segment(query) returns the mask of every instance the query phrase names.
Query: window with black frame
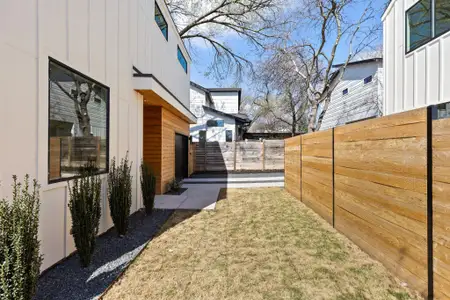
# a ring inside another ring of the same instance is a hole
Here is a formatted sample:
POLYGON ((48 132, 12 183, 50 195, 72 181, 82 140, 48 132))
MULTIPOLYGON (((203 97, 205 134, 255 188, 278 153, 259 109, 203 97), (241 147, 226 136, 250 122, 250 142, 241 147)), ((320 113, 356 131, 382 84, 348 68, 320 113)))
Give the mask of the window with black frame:
POLYGON ((450 31, 450 1, 446 0, 420 0, 409 9, 406 11, 406 51, 407 53, 416 49, 424 45, 433 39, 449 31, 450 31))
POLYGON ((155 20, 157 24, 164 36, 167 41, 168 39, 168 25, 166 20, 161 10, 156 1, 155 2, 155 20))
POLYGON ((226 130, 226 142, 232 142, 233 140, 233 131, 231 130, 226 130))
POLYGON ((224 120, 208 120, 207 123, 207 127, 224 127, 224 120))
POLYGON ((188 72, 188 69, 187 62, 180 48, 178 46, 177 49, 177 56, 180 63, 186 73, 188 72))
POLYGON ((109 125, 109 88, 51 59, 49 65, 49 145, 48 178, 50 182, 66 180, 77 176, 84 167, 89 166, 94 168, 99 173, 104 173, 108 171, 109 125))
POLYGON ((418 2, 406 12, 406 38, 407 52, 415 49, 425 44, 431 40, 432 36, 431 13, 431 0, 422 0, 418 2))

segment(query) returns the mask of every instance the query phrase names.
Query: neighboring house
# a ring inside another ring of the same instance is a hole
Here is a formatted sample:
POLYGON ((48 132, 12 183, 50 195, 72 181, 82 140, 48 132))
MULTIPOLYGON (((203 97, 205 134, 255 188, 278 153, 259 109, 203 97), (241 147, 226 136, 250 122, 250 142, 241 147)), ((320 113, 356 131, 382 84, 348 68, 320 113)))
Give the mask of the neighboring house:
POLYGON ((151 165, 157 177, 157 193, 163 193, 168 182, 173 178, 187 176, 189 124, 196 124, 196 117, 190 110, 190 58, 163 0, 137 0, 21 1, 5 0, 0 3, 0 88, 2 92, 0 99, 0 138, 2 142, 0 160, 0 197, 11 197, 11 176, 15 174, 22 178, 26 173, 41 183, 41 209, 39 235, 44 262, 41 269, 46 269, 75 251, 74 241, 70 233, 71 221, 68 209, 68 182, 78 174, 81 166, 89 162, 95 163, 102 180, 102 214, 100 234, 113 226, 107 207, 107 175, 110 161, 114 156, 118 162, 127 155, 132 163, 132 213, 142 208, 139 165, 142 159, 151 165))
POLYGON ((197 124, 191 126, 190 131, 193 143, 202 141, 211 142, 229 142, 241 140, 250 122, 249 118, 244 114, 239 113, 241 98, 241 89, 237 88, 205 88, 191 81, 191 90, 190 88, 191 97, 190 110, 194 113, 197 118, 197 124))
POLYGON ((317 116, 323 118, 322 124, 319 130, 324 130, 338 126, 363 120, 378 117, 382 115, 383 81, 383 60, 380 58, 375 58, 349 62, 344 72, 343 65, 335 65, 334 67, 339 69, 333 75, 331 83, 333 90, 331 94, 331 99, 327 110, 323 113, 323 103, 319 106, 319 110, 317 116))
POLYGON ((439 103, 450 102, 450 2, 446 0, 392 0, 382 17, 384 28, 384 48, 385 82, 384 113, 387 115, 439 103))

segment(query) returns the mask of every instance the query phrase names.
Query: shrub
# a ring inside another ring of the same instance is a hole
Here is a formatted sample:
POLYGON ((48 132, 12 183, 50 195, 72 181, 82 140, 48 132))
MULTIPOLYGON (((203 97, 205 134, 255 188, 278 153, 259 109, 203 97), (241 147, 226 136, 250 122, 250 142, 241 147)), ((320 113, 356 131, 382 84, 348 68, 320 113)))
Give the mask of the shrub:
POLYGON ((144 203, 146 214, 151 215, 154 206, 154 202, 156 190, 156 177, 152 169, 146 162, 142 161, 141 164, 141 183, 142 195, 144 203))
POLYGON ((5 199, 0 200, 0 299, 5 300, 10 300, 14 299, 27 300, 32 298, 35 293, 37 281, 40 273, 40 268, 42 261, 42 257, 39 253, 40 243, 38 239, 39 215, 40 204, 39 193, 39 186, 36 180, 33 180, 31 188, 29 182, 29 176, 26 175, 23 184, 17 181, 17 177, 13 175, 13 197, 11 202, 5 199))
POLYGON ((168 192, 169 191, 178 191, 180 190, 182 186, 181 181, 176 180, 178 179, 173 178, 167 185, 168 192))
POLYGON ((75 179, 72 188, 69 184, 70 201, 68 206, 72 217, 72 224, 71 233, 74 238, 75 244, 80 260, 82 267, 88 267, 91 262, 92 256, 94 252, 96 243, 96 238, 98 234, 101 215, 101 206, 100 202, 101 194, 101 181, 98 175, 94 175, 94 169, 87 167, 81 172, 81 178, 75 179))
POLYGON ((128 229, 128 218, 130 214, 132 200, 131 202, 132 192, 131 188, 132 184, 131 168, 132 164, 128 161, 128 152, 124 159, 122 159, 120 165, 116 166, 115 157, 112 161, 108 178, 108 194, 110 210, 112 219, 118 233, 121 236, 125 235, 128 229))

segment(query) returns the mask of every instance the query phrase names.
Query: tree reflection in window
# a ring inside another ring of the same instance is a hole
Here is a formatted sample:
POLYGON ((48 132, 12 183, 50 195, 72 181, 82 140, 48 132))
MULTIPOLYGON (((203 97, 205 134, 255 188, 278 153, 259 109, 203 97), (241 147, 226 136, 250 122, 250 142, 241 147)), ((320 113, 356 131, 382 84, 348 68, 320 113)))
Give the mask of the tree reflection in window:
POLYGON ((99 172, 106 172, 108 165, 108 118, 109 90, 104 86, 71 69, 51 60, 49 64, 49 168, 49 181, 61 180, 77 176, 81 168, 88 164, 95 165, 99 172))
POLYGON ((431 40, 432 35, 431 28, 431 9, 430 0, 424 0, 420 1, 407 11, 407 51, 411 51, 417 48, 431 40))
POLYGON ((435 35, 437 36, 442 34, 450 30, 450 1, 446 0, 435 0, 435 35))

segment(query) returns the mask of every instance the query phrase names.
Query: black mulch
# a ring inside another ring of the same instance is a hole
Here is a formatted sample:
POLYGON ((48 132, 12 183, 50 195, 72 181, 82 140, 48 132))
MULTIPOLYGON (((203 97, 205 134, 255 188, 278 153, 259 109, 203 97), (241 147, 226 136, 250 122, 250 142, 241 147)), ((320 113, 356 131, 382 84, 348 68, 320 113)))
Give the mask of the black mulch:
POLYGON ((162 226, 174 211, 172 210, 155 210, 151 216, 147 216, 142 212, 137 212, 130 217, 129 232, 125 237, 119 238, 114 228, 97 239, 97 247, 90 267, 84 269, 80 265, 78 256, 76 254, 59 264, 44 273, 39 280, 38 285, 36 299, 74 300, 81 299, 94 299, 101 295, 106 289, 118 276, 121 272, 137 255, 142 250, 146 243, 156 236, 162 226))

